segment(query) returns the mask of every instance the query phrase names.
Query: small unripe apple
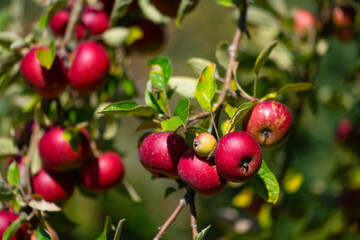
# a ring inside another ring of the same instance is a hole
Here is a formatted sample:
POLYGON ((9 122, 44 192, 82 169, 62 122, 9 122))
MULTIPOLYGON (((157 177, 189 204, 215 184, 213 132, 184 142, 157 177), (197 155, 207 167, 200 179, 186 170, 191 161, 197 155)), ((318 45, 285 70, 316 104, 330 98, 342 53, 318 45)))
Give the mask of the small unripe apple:
POLYGON ((130 23, 130 27, 138 27, 142 32, 142 36, 141 38, 136 40, 131 44, 128 47, 128 48, 130 52, 144 53, 151 53, 155 52, 160 49, 163 44, 165 40, 165 33, 163 27, 151 21, 146 19, 138 18, 130 23))
POLYGON ((187 149, 187 147, 184 138, 181 136, 172 132, 155 132, 146 136, 141 143, 138 150, 139 158, 141 163, 144 167, 146 169, 155 176, 160 177, 166 177, 175 179, 179 178, 177 171, 177 165, 181 156, 187 149))
POLYGON ((121 157, 117 153, 110 151, 101 154, 98 158, 94 158, 88 161, 80 170, 80 179, 82 183, 86 188, 92 192, 102 192, 114 187, 120 184, 124 176, 124 166, 121 157))
POLYGON ((216 146, 214 154, 214 158, 219 174, 229 181, 236 182, 242 182, 248 180, 256 174, 260 168, 262 160, 262 154, 261 149, 257 141, 248 133, 239 131, 235 131, 227 134, 221 138, 216 146))
POLYGON ((42 168, 38 173, 31 178, 33 193, 37 194, 43 197, 46 201, 50 202, 54 202, 57 204, 62 204, 70 198, 74 190, 75 184, 75 180, 74 176, 72 172, 55 172, 48 170, 42 168))
MULTIPOLYGON (((58 96, 61 92, 65 90, 68 80, 66 70, 64 65, 61 59, 56 55, 53 63, 49 70, 41 66, 39 61, 36 56, 35 51, 39 48, 33 48, 23 58, 21 63, 20 70, 28 86, 36 93, 43 98, 48 99, 54 98, 58 96)), ((40 49, 49 49, 44 47, 43 47, 40 49)))
MULTIPOLYGON (((3 239, 3 235, 4 233, 11 223, 15 221, 19 216, 15 213, 5 210, 1 210, 0 213, 0 233, 1 239, 3 239)), ((20 228, 10 239, 11 240, 24 240, 28 239, 28 236, 26 224, 24 223, 20 228)))
POLYGON ((95 42, 87 41, 87 42, 80 43, 75 51, 75 57, 69 70, 68 74, 71 88, 81 93, 89 93, 95 91, 102 85, 109 70, 110 66, 110 60, 106 51, 101 45, 95 42))
POLYGON ((90 153, 90 149, 89 140, 88 136, 84 130, 77 132, 70 132, 64 131, 64 129, 60 127, 52 127, 43 135, 39 142, 39 154, 42 160, 44 168, 54 171, 65 171, 78 168, 85 162, 88 157, 90 153))
POLYGON ((286 139, 290 131, 292 120, 291 114, 288 108, 283 104, 279 102, 275 101, 265 101, 259 103, 254 107, 250 113, 248 113, 243 122, 243 130, 247 132, 253 136, 257 140, 261 146, 268 147, 276 147, 282 144, 286 139))
MULTIPOLYGON (((178 15, 177 14, 181 1, 182 0, 151 0, 151 3, 155 6, 158 11, 164 15, 169 17, 174 18, 178 15)), ((191 7, 190 11, 196 6, 197 2, 196 0, 193 5, 191 7)))
POLYGON ((85 26, 89 31, 90 34, 93 35, 100 34, 107 30, 109 27, 109 18, 106 12, 93 9, 89 7, 88 7, 84 9, 82 16, 82 21, 85 26))
POLYGON ((297 34, 301 37, 306 37, 308 33, 311 28, 315 28, 316 24, 316 19, 313 14, 309 11, 305 9, 298 9, 295 11, 294 20, 294 29, 297 34))
POLYGON ((207 157, 213 150, 217 142, 214 136, 208 133, 202 133, 198 135, 197 135, 194 140, 193 143, 193 148, 195 152, 198 156, 205 157, 207 157))
POLYGON ((56 35, 63 36, 65 33, 68 21, 69 21, 71 13, 70 12, 68 9, 62 9, 58 11, 51 20, 49 24, 49 25, 52 30, 56 35))
POLYGON ((190 149, 184 152, 179 161, 177 169, 178 169, 178 173, 181 179, 190 186, 193 190, 201 195, 206 196, 211 196, 216 194, 223 190, 227 182, 217 171, 217 168, 212 159, 208 159, 205 157, 201 157, 196 155, 193 149, 190 149))

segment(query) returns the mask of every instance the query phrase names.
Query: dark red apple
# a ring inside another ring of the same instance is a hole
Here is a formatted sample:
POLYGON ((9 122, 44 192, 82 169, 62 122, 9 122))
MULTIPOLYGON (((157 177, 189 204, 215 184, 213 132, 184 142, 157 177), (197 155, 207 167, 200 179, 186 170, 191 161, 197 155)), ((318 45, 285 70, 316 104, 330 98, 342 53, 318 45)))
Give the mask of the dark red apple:
MULTIPOLYGON (((177 16, 178 9, 180 5, 181 1, 182 0, 151 0, 151 3, 155 6, 158 11, 164 15, 169 17, 174 18, 177 16)), ((196 0, 195 2, 190 9, 190 11, 196 6, 197 2, 196 0)))
POLYGON ((106 51, 101 45, 95 42, 87 41, 87 42, 80 43, 75 51, 75 57, 73 61, 68 74, 71 88, 81 93, 89 93, 95 91, 102 85, 109 70, 110 66, 110 60, 106 51))
POLYGON ((69 21, 71 13, 70 12, 68 9, 62 9, 58 11, 51 20, 49 24, 49 25, 52 30, 56 35, 63 36, 65 33, 68 21, 69 21))
POLYGON ((211 196, 221 192, 224 188, 227 182, 217 171, 217 168, 212 159, 207 160, 207 157, 201 157, 196 155, 193 149, 190 149, 184 152, 179 161, 177 169, 179 175, 182 180, 186 183, 196 192, 201 195, 206 196, 211 196))
POLYGON ((79 23, 76 28, 75 35, 76 40, 80 41, 81 39, 85 37, 86 33, 86 29, 84 25, 81 23, 79 23))
POLYGON ((80 179, 82 183, 86 188, 92 192, 102 192, 114 187, 120 184, 124 176, 124 166, 121 158, 118 154, 114 152, 109 151, 102 154, 97 158, 94 158, 87 162, 80 170, 80 179))
MULTIPOLYGON (((0 213, 0 235, 3 240, 2 236, 11 223, 15 221, 19 216, 15 213, 4 210, 1 210, 0 213)), ((11 240, 25 240, 29 238, 27 231, 27 229, 26 224, 23 224, 20 228, 10 239, 11 240)))
POLYGON ((297 34, 301 37, 306 37, 309 32, 311 28, 315 28, 316 26, 316 19, 313 14, 309 11, 305 9, 299 9, 295 11, 294 20, 294 29, 297 34))
POLYGON ((159 50, 163 44, 165 40, 165 33, 163 27, 151 21, 146 19, 139 18, 131 22, 130 27, 138 27, 142 32, 142 38, 139 39, 134 41, 133 43, 128 46, 128 48, 130 52, 144 53, 151 53, 155 52, 159 50))
MULTIPOLYGON (((58 96, 61 92, 65 90, 68 80, 66 70, 62 61, 56 54, 55 59, 50 69, 45 69, 47 68, 41 66, 35 54, 37 48, 33 48, 26 54, 22 60, 20 69, 21 73, 24 77, 26 82, 32 90, 42 97, 48 99, 54 98, 58 96)), ((49 49, 44 47, 43 47, 40 49, 49 49)))
POLYGON ((101 11, 88 7, 84 9, 82 16, 82 21, 85 26, 89 31, 90 34, 93 35, 100 34, 107 30, 109 27, 109 18, 106 12, 105 11, 101 11))
POLYGON ((172 132, 156 132, 148 135, 144 138, 139 147, 138 153, 141 164, 146 168, 149 172, 158 177, 166 177, 175 179, 179 178, 177 171, 177 165, 181 156, 187 149, 184 138, 179 135, 172 132))
POLYGON ((243 122, 243 130, 247 132, 253 136, 257 140, 261 146, 268 147, 275 147, 281 145, 286 139, 290 131, 292 120, 291 114, 288 108, 283 104, 279 102, 275 101, 266 101, 259 103, 254 107, 250 113, 248 113, 243 122))
POLYGON ((75 184, 75 180, 74 176, 72 172, 55 172, 48 170, 42 168, 36 175, 31 178, 33 193, 37 194, 43 197, 46 201, 50 202, 54 202, 57 204, 62 204, 70 198, 74 190, 75 184))
POLYGON ((235 131, 227 134, 221 138, 216 146, 214 154, 214 158, 219 174, 229 181, 236 182, 242 182, 247 180, 254 176, 258 171, 261 165, 262 159, 262 154, 261 149, 257 141, 248 133, 239 131, 235 131))
POLYGON ((87 135, 83 130, 79 132, 70 132, 64 131, 64 129, 60 127, 52 127, 43 135, 39 142, 39 153, 43 163, 44 168, 54 171, 65 171, 78 168, 83 165, 86 160, 89 156, 90 152, 89 139, 87 135))

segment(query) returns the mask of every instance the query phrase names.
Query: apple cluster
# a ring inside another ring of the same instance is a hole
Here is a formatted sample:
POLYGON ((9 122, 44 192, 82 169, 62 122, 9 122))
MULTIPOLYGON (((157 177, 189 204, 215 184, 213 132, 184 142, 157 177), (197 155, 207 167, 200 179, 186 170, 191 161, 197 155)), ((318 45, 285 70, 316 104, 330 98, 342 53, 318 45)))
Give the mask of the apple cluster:
POLYGON ((256 175, 261 166, 262 158, 262 154, 261 147, 276 147, 282 144, 286 139, 290 131, 292 120, 290 110, 283 104, 276 101, 265 101, 257 104, 247 115, 243 121, 243 131, 234 131, 225 135, 217 142, 215 138, 209 133, 201 133, 195 137, 192 148, 188 148, 183 137, 173 132, 155 132, 151 133, 144 138, 140 144, 138 152, 140 161, 144 168, 157 177, 162 177, 174 179, 180 179, 184 182, 196 192, 204 196, 212 196, 222 191, 228 181, 240 183, 246 181, 256 175))

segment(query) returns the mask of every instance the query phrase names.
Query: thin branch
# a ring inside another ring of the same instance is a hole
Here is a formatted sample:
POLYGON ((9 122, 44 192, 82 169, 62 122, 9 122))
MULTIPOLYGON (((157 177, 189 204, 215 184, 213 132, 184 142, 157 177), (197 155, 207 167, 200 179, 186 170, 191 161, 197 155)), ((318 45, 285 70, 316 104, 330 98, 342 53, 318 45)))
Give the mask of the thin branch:
POLYGON ((192 231, 192 240, 193 238, 194 240, 198 233, 196 220, 196 216, 195 199, 195 192, 190 187, 188 190, 188 200, 190 211, 190 224, 192 231))

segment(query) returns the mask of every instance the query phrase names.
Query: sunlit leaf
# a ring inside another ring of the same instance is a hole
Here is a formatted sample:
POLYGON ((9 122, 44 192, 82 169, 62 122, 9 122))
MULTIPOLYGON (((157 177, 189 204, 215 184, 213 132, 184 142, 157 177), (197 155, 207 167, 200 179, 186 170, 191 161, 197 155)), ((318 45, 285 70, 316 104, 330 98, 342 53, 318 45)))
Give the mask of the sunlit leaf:
POLYGON ((186 125, 189 116, 190 100, 186 98, 181 98, 178 102, 174 110, 174 115, 179 117, 182 121, 183 125, 186 125))
POLYGON ((103 230, 101 234, 98 238, 95 239, 98 240, 106 240, 107 238, 107 233, 111 230, 112 222, 111 218, 108 216, 106 216, 105 222, 103 230))
POLYGON ((282 94, 294 92, 306 91, 314 89, 316 87, 313 84, 304 82, 300 82, 302 83, 298 83, 288 84, 283 87, 279 90, 278 89, 277 94, 282 94))
POLYGON ((217 0, 217 4, 218 3, 223 6, 228 7, 233 7, 234 5, 233 0, 217 0))
POLYGON ((255 75, 258 75, 261 69, 267 60, 271 53, 274 48, 275 48, 279 41, 277 40, 271 43, 271 44, 261 51, 261 52, 257 58, 255 63, 254 70, 255 75))
POLYGON ((230 118, 232 118, 236 113, 238 108, 234 107, 229 104, 227 104, 225 108, 225 112, 227 113, 230 118))
POLYGON ((197 84, 197 79, 188 77, 177 76, 175 77, 171 77, 169 82, 168 85, 175 90, 175 92, 181 96, 188 98, 194 98, 197 84))
POLYGON ((125 101, 112 104, 104 108, 100 113, 104 114, 108 114, 124 116, 137 116, 148 117, 152 116, 155 112, 154 108, 153 108, 149 106, 145 106, 139 105, 134 101, 128 100, 130 101, 125 101))
POLYGON ((215 94, 217 88, 214 77, 215 68, 215 64, 214 64, 207 66, 203 71, 199 78, 195 94, 195 96, 199 103, 203 109, 209 112, 211 112, 212 102, 212 100, 215 94))
POLYGON ((189 58, 186 63, 188 66, 195 74, 200 75, 204 69, 208 66, 214 64, 210 61, 205 59, 199 58, 189 58))
MULTIPOLYGON (((257 100, 252 100, 252 101, 245 103, 244 103, 238 107, 235 113, 230 113, 235 115, 230 119, 230 124, 229 124, 225 134, 227 134, 231 129, 235 128, 235 127, 240 120, 244 118, 247 113, 257 104, 257 100)), ((229 108, 228 106, 228 110, 229 112, 229 108)))
POLYGON ((54 41, 51 41, 50 46, 49 48, 39 48, 35 50, 35 54, 41 66, 45 67, 46 69, 50 69, 55 59, 55 45, 54 41))
POLYGON ((179 128, 179 127, 183 125, 183 123, 179 116, 175 116, 165 121, 163 121, 161 122, 161 126, 164 131, 174 131, 179 128))
POLYGON ((167 106, 168 102, 167 104, 167 98, 164 92, 162 91, 161 91, 157 93, 157 97, 156 100, 158 105, 162 111, 162 112, 167 113, 169 113, 168 104, 167 106))
POLYGON ((202 230, 201 231, 200 233, 199 233, 195 236, 194 240, 203 240, 205 237, 211 226, 210 224, 209 226, 208 226, 202 230))
POLYGON ((165 57, 156 57, 150 60, 149 59, 148 64, 151 68, 149 76, 150 79, 154 85, 155 86, 160 89, 165 89, 171 76, 173 68, 169 59, 165 57))
POLYGON ((48 202, 43 199, 39 200, 33 200, 35 199, 31 200, 30 199, 29 206, 33 208, 41 211, 56 212, 61 211, 61 208, 52 202, 48 202))
POLYGON ((9 240, 21 227, 26 221, 27 216, 28 216, 25 212, 21 212, 18 218, 10 224, 4 233, 3 232, 2 240, 9 240))
POLYGON ((115 27, 107 30, 102 34, 102 38, 104 42, 107 46, 114 47, 118 47, 122 45, 128 37, 129 33, 129 29, 128 28, 120 27, 115 27))
POLYGON ((16 162, 17 161, 12 161, 7 170, 7 180, 10 185, 15 186, 19 184, 20 179, 20 175, 18 165, 16 162))

